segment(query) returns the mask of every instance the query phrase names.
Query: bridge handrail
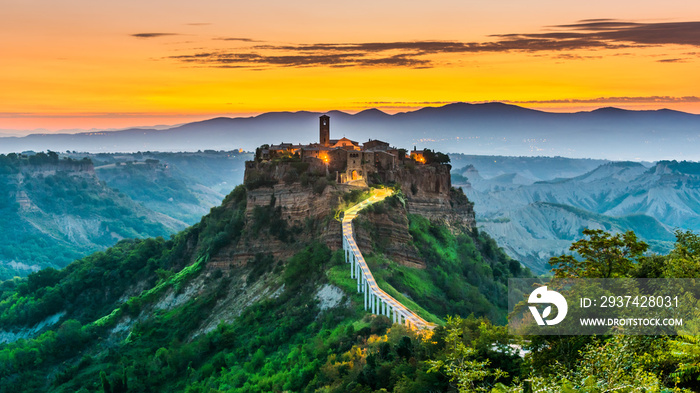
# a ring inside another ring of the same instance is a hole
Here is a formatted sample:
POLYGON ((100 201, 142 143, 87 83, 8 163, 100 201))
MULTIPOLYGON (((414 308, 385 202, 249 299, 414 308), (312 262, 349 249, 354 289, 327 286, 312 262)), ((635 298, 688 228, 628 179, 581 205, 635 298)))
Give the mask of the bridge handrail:
POLYGON ((345 242, 349 247, 349 251, 353 254, 355 260, 359 265, 360 271, 363 278, 367 284, 367 288, 371 291, 373 295, 384 301, 387 305, 393 307, 395 313, 397 312, 404 317, 405 320, 411 322, 415 327, 433 329, 436 325, 426 321, 383 290, 379 287, 370 270, 353 236, 352 221, 364 207, 384 199, 387 195, 379 197, 375 195, 346 210, 342 222, 342 229, 345 242))

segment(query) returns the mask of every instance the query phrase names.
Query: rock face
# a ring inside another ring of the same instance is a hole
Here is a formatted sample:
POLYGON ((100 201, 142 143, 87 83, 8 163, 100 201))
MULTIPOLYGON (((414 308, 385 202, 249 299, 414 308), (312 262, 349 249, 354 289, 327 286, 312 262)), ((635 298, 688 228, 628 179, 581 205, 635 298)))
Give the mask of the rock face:
POLYGON ((453 232, 459 230, 472 230, 475 226, 475 220, 473 206, 461 192, 451 188, 450 165, 419 165, 413 166, 407 165, 386 173, 386 181, 398 183, 407 197, 407 209, 409 214, 418 214, 431 220, 440 222, 450 227, 453 232))
MULTIPOLYGON (((333 219, 335 211, 339 205, 343 194, 351 189, 344 185, 328 185, 319 193, 317 188, 310 185, 304 186, 298 181, 288 185, 282 182, 269 187, 260 187, 247 191, 246 209, 247 227, 251 226, 254 219, 256 209, 266 208, 275 210, 284 221, 291 234, 297 240, 311 241, 318 240, 334 250, 342 247, 341 237, 342 233, 340 223, 333 219)), ((255 259, 256 253, 271 254, 277 260, 286 260, 298 252, 298 247, 284 242, 264 231, 260 232, 254 236, 246 236, 236 245, 231 245, 223 249, 209 262, 209 266, 215 267, 242 266, 255 259)))
MULTIPOLYGON (((357 227, 358 243, 363 252, 372 252, 375 243, 386 256, 398 263, 422 269, 425 265, 412 243, 408 225, 408 214, 417 214, 446 225, 454 232, 473 229, 475 224, 473 206, 460 190, 451 189, 450 165, 432 165, 406 164, 394 169, 380 171, 378 179, 387 184, 394 183, 400 186, 406 198, 405 208, 393 209, 389 212, 373 213, 359 219, 360 223, 368 220, 370 225, 357 227)), ((341 248, 341 225, 334 218, 335 212, 341 204, 343 194, 362 187, 349 184, 337 184, 318 168, 297 163, 277 163, 248 161, 246 165, 245 183, 247 187, 246 217, 249 227, 256 211, 262 208, 274 209, 298 240, 319 240, 334 250, 341 248)), ((276 260, 290 258, 297 250, 293 245, 283 242, 267 233, 245 237, 236 245, 232 245, 222 250, 209 262, 209 266, 223 267, 244 265, 253 260, 258 253, 272 254, 276 260)))
POLYGON ((256 206, 262 207, 271 205, 281 207, 282 213, 282 217, 292 226, 299 225, 303 225, 307 218, 317 219, 331 214, 333 208, 337 207, 339 203, 340 191, 334 192, 333 187, 328 187, 320 194, 315 193, 311 187, 304 187, 297 182, 290 185, 281 184, 277 184, 272 187, 265 187, 247 191, 246 216, 251 217, 256 206))
POLYGON ((261 235, 253 242, 245 242, 225 247, 207 262, 207 268, 215 268, 228 269, 234 267, 246 266, 249 263, 253 263, 257 254, 269 254, 276 260, 285 260, 293 256, 299 250, 296 248, 292 248, 272 236, 266 235, 261 235))
POLYGON ((393 208, 387 212, 369 212, 359 217, 356 229, 358 245, 363 252, 372 253, 376 245, 389 258, 402 265, 419 268, 427 267, 412 243, 409 228, 408 214, 416 214, 447 226, 454 233, 472 230, 475 226, 473 205, 460 190, 451 189, 450 167, 446 165, 406 165, 395 170, 384 173, 385 181, 399 184, 406 198, 405 210, 401 207, 393 208))
POLYGON ((343 193, 350 191, 351 187, 340 185, 327 185, 323 191, 319 193, 310 186, 303 186, 298 182, 288 185, 283 183, 248 191, 247 198, 246 215, 250 219, 256 206, 262 207, 267 206, 280 207, 281 216, 291 228, 296 228, 296 233, 309 232, 300 230, 313 223, 320 225, 320 231, 318 239, 334 250, 342 247, 341 237, 342 233, 340 222, 333 219, 336 210, 341 202, 343 193))
POLYGON ((405 209, 397 208, 387 212, 378 213, 374 212, 362 213, 355 221, 353 228, 358 246, 365 255, 371 254, 375 251, 381 251, 387 257, 399 264, 411 267, 420 268, 426 267, 417 250, 412 244, 412 239, 409 230, 409 222, 405 209), (380 249, 375 250, 375 246, 380 249))

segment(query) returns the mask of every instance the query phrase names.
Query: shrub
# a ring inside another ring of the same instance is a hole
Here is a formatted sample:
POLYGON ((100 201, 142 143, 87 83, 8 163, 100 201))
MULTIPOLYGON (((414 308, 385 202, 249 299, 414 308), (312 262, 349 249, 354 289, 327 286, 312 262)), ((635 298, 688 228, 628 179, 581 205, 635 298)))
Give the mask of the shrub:
POLYGON ((292 168, 284 175, 283 180, 287 186, 299 180, 299 174, 296 169, 292 168))
POLYGON ((290 290, 297 289, 307 284, 314 286, 323 275, 326 265, 331 261, 331 252, 329 248, 321 243, 314 243, 307 247, 301 252, 293 256, 288 263, 284 275, 284 280, 286 287, 290 290))
POLYGON ((324 190, 325 190, 329 183, 327 179, 323 177, 319 177, 314 183, 313 188, 314 193, 318 194, 322 194, 324 190))
POLYGON ((263 187, 271 187, 277 184, 277 180, 272 177, 269 173, 257 170, 251 169, 245 181, 245 185, 248 190, 252 190, 263 187))

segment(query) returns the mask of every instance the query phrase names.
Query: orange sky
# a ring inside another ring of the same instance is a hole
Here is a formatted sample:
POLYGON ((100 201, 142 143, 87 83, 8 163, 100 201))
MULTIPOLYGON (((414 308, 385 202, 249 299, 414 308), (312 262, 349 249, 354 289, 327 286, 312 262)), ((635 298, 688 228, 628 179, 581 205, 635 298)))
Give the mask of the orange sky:
POLYGON ((599 1, 501 0, 486 2, 444 1, 353 1, 341 5, 325 1, 259 1, 254 4, 234 1, 137 1, 101 2, 82 0, 2 0, 0 19, 0 129, 29 129, 104 128, 181 123, 220 115, 235 116, 282 110, 361 110, 372 106, 391 112, 451 102, 503 101, 544 110, 570 111, 612 106, 636 109, 671 108, 700 114, 700 1, 599 1))

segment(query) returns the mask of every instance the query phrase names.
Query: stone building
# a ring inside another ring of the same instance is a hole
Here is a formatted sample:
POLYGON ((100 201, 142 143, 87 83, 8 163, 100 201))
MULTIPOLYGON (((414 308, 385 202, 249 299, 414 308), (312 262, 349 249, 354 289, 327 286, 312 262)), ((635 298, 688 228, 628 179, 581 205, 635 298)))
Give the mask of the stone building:
POLYGON ((330 139, 330 116, 322 115, 319 119, 319 142, 305 145, 286 143, 261 147, 260 153, 256 158, 260 160, 267 160, 286 157, 296 157, 315 166, 325 165, 327 175, 335 173, 337 182, 341 183, 358 182, 366 183, 367 178, 378 171, 395 169, 404 162, 411 159, 417 163, 424 163, 421 152, 413 151, 410 157, 406 156, 406 150, 393 147, 387 142, 371 139, 361 145, 357 142, 347 138, 335 139, 330 139))

